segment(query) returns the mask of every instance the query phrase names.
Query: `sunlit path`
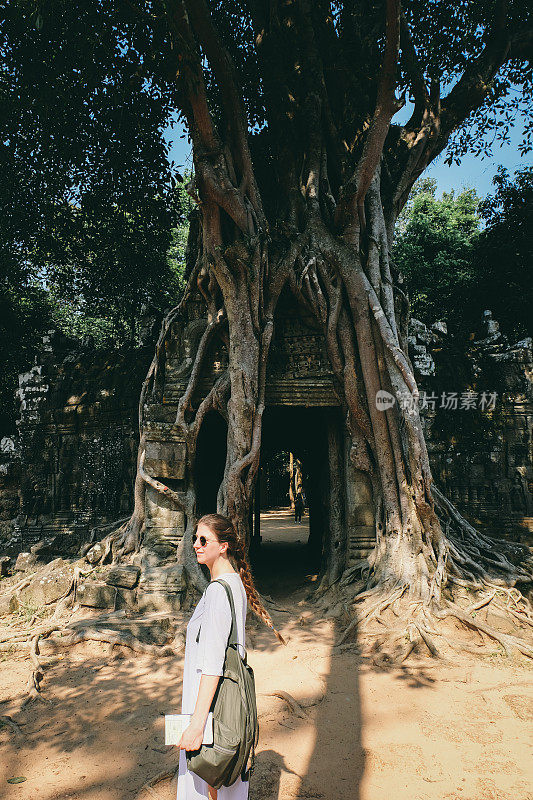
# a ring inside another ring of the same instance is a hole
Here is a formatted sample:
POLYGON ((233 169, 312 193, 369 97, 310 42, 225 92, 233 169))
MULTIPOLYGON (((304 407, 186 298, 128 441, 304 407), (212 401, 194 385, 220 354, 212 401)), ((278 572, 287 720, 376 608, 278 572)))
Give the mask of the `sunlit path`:
POLYGON ((254 574, 261 590, 271 594, 287 595, 307 582, 311 583, 316 577, 316 568, 308 548, 309 528, 309 517, 307 511, 303 515, 301 524, 294 521, 294 512, 289 508, 275 509, 261 512, 261 545, 254 564, 254 574))

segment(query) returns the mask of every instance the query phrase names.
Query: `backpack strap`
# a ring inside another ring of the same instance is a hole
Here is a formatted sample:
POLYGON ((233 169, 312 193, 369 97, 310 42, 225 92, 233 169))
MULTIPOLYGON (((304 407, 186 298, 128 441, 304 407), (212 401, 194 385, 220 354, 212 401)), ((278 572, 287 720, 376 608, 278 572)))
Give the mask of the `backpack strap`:
MULTIPOLYGON (((236 616, 233 595, 231 589, 227 583, 219 578, 210 583, 220 583, 224 588, 228 597, 231 613, 231 627, 227 647, 232 646, 238 647, 239 645, 237 634, 236 616)), ((196 639, 197 644, 199 641, 201 628, 200 624, 196 639)), ((205 593, 211 584, 209 584, 204 593, 205 593)))
POLYGON ((246 772, 243 771, 243 775, 246 775, 245 779, 249 780, 251 775, 254 771, 255 768, 256 750, 259 738, 259 726, 257 723, 254 737, 252 743, 250 762, 250 766, 246 772))
POLYGON ((255 768, 256 752, 256 748, 258 743, 259 737, 259 727, 257 724, 252 744, 249 759, 249 765, 247 770, 245 764, 241 774, 241 780, 245 781, 249 781, 251 776, 253 773, 255 768))
POLYGON ((256 742, 254 737, 251 749, 249 759, 249 765, 247 769, 245 764, 241 773, 241 781, 249 781, 252 774, 253 774, 255 767, 255 754, 256 742))

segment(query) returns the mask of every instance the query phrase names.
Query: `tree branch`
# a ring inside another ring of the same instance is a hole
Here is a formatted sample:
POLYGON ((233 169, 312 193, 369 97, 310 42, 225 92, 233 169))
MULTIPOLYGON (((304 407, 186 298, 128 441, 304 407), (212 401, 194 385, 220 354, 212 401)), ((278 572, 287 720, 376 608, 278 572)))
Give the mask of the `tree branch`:
POLYGON ((358 165, 356 181, 357 189, 356 200, 359 206, 363 201, 371 182, 382 153, 383 147, 392 117, 400 106, 395 96, 395 79, 399 52, 400 30, 400 0, 387 0, 386 25, 386 44, 378 91, 375 111, 365 143, 362 156, 358 165))
POLYGON ((375 109, 364 144, 362 153, 353 176, 347 184, 345 194, 346 200, 337 207, 337 221, 341 221, 342 215, 348 210, 352 225, 357 213, 360 227, 364 227, 364 199, 372 180, 376 168, 380 160, 392 117, 401 106, 395 95, 396 73, 399 53, 400 33, 400 0, 387 0, 386 13, 386 42, 378 89, 375 109))
POLYGON ((430 96, 423 73, 410 32, 408 23, 403 11, 400 16, 401 46, 402 55, 408 72, 415 102, 413 113, 406 127, 409 128, 421 123, 424 110, 430 105, 430 96))
MULTIPOLYGON (((487 29, 485 46, 478 56, 470 61, 463 74, 446 97, 440 101, 440 86, 438 81, 434 81, 421 118, 414 113, 403 129, 398 143, 401 148, 407 146, 409 155, 401 157, 403 166, 393 194, 393 203, 396 213, 400 211, 414 182, 425 168, 445 149, 450 136, 486 98, 492 86, 492 82, 503 64, 512 59, 532 60, 533 56, 533 29, 524 29, 512 34, 507 26, 507 0, 497 0, 492 24, 487 29)), ((408 59, 407 68, 410 74, 414 93, 416 85, 419 98, 417 104, 421 107, 423 89, 420 82, 423 77, 423 70, 412 60, 417 56, 413 48, 409 56, 408 27, 402 16, 401 24, 403 53, 408 59)))
POLYGON ((494 20, 488 35, 486 44, 479 56, 471 61, 460 79, 442 102, 442 125, 441 136, 444 140, 439 152, 444 147, 451 132, 467 118, 471 112, 483 102, 489 92, 492 81, 500 68, 509 56, 510 46, 510 35, 506 26, 507 8, 507 0, 498 0, 494 20))
POLYGON ((144 469, 145 456, 145 452, 143 451, 138 467, 139 473, 143 480, 161 494, 171 499, 181 510, 185 510, 185 501, 179 494, 161 482, 151 477, 144 469))
POLYGON ((243 194, 247 189, 256 213, 260 216, 263 226, 265 222, 258 191, 255 182, 251 157, 248 145, 246 116, 242 100, 242 93, 239 89, 237 75, 231 57, 222 42, 213 22, 205 0, 185 0, 190 19, 217 80, 226 114, 227 124, 233 139, 240 164, 243 194))
POLYGON ((202 401, 199 406, 194 419, 190 427, 192 435, 196 441, 204 418, 209 411, 220 406, 225 395, 227 394, 230 387, 229 371, 225 369, 225 372, 217 379, 206 397, 202 401))
POLYGON ((178 55, 178 64, 177 77, 182 73, 185 80, 185 93, 190 106, 185 112, 188 119, 188 127, 193 138, 200 137, 200 143, 206 151, 216 152, 221 149, 221 144, 207 104, 206 90, 201 60, 182 0, 167 0, 169 23, 176 45, 183 45, 178 55))
POLYGON ((206 327, 198 347, 192 372, 186 390, 179 401, 175 425, 183 425, 185 421, 185 414, 190 404, 203 364, 204 356, 212 337, 224 320, 224 316, 221 309, 217 318, 210 321, 206 327))

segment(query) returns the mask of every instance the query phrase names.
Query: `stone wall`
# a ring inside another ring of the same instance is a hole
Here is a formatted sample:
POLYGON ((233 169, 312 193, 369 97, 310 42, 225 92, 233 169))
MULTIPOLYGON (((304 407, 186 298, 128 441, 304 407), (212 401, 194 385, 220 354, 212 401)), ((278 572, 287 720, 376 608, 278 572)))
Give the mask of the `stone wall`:
POLYGON ((20 503, 19 494, 21 479, 21 467, 20 452, 13 437, 5 436, 0 440, 0 531, 10 529, 10 522, 18 513, 20 503))
POLYGON ((423 418, 433 474, 436 482, 469 520, 491 534, 530 542, 533 529, 533 343, 531 337, 511 344, 501 332, 490 311, 486 311, 479 329, 465 348, 458 347, 450 339, 442 322, 430 329, 414 319, 410 327, 409 348, 419 384, 426 393, 421 402, 423 418))
POLYGON ((88 339, 83 346, 73 344, 55 332, 50 332, 43 340, 43 352, 37 363, 26 373, 19 376, 20 413, 17 438, 6 440, 4 450, 0 455, 0 518, 14 517, 10 538, 3 543, 7 549, 26 549, 43 538, 51 540, 51 553, 77 552, 92 527, 130 515, 133 499, 132 491, 138 438, 138 401, 140 388, 153 354, 153 344, 135 349, 96 349, 88 339), (17 482, 18 496, 13 494, 17 482))

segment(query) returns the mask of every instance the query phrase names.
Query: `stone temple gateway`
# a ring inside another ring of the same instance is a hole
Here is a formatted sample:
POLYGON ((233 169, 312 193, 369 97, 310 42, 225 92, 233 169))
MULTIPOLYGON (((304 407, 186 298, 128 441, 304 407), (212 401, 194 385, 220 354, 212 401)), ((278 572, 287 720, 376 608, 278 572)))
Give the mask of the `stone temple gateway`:
MULTIPOLYGON (((262 459, 277 451, 290 450, 302 461, 309 476, 307 499, 310 515, 310 544, 317 555, 328 552, 331 514, 339 514, 347 532, 346 541, 338 544, 344 549, 345 568, 370 550, 374 541, 374 512, 370 487, 364 476, 352 466, 339 400, 335 392, 323 337, 310 318, 301 315, 288 297, 282 297, 278 305, 274 336, 270 351, 262 443, 262 459), (338 456, 334 459, 327 457, 332 448, 338 456), (331 464, 336 464, 335 475, 330 474, 331 464)), ((204 304, 199 297, 189 302, 182 319, 174 323, 167 339, 163 373, 156 382, 145 409, 146 455, 144 467, 147 473, 177 491, 186 490, 185 442, 173 425, 179 400, 186 389, 198 343, 205 328, 204 304)), ((194 478, 198 516, 216 509, 218 488, 223 476, 225 457, 226 423, 217 412, 212 411, 206 417, 199 435, 194 478)), ((146 529, 143 546, 162 559, 175 553, 186 524, 182 511, 149 485, 146 494, 146 529)), ((210 366, 199 382, 198 400, 205 395, 226 367, 225 347, 217 342, 206 361, 210 366)), ((258 541, 259 533, 256 515, 251 545, 258 541)))

